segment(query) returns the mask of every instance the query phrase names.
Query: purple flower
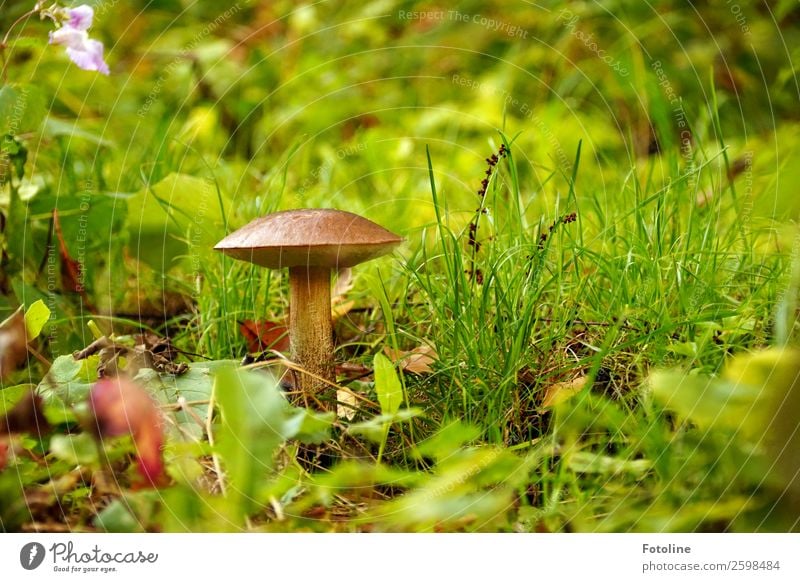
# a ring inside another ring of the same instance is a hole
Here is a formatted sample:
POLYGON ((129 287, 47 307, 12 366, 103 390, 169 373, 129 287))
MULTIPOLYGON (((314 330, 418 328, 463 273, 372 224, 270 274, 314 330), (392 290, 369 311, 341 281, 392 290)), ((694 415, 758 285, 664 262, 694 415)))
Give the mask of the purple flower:
POLYGON ((67 19, 61 27, 54 31, 50 31, 49 40, 50 44, 63 45, 70 59, 81 69, 91 71, 97 71, 105 75, 109 75, 109 69, 103 58, 104 47, 100 41, 89 38, 87 30, 92 24, 94 12, 89 5, 82 5, 72 9, 65 10, 65 14, 67 19))
POLYGON ((72 28, 83 31, 88 30, 92 24, 94 13, 92 7, 84 4, 73 9, 67 9, 67 14, 69 19, 66 25, 72 28))

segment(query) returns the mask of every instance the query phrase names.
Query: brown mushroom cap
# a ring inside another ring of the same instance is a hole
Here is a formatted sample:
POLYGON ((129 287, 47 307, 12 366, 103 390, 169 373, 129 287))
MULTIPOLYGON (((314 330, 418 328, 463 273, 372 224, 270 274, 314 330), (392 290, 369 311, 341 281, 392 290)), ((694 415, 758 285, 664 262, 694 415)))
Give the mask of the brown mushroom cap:
POLYGON ((272 269, 299 266, 312 266, 336 268, 350 267, 385 254, 402 242, 403 238, 362 217, 349 212, 332 209, 300 209, 274 213, 254 220, 223 239, 214 248, 234 258, 272 269))

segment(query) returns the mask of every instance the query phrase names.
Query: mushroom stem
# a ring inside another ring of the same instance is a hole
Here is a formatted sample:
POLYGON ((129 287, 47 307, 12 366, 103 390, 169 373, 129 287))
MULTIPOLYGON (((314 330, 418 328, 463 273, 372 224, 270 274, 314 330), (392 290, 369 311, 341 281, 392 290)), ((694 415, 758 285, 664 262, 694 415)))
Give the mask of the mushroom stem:
MULTIPOLYGON (((330 381, 334 380, 332 324, 331 313, 331 269, 327 267, 305 266, 297 266, 289 268, 290 297, 290 342, 292 359, 310 373, 330 381)), ((313 405, 319 394, 329 387, 323 381, 302 373, 296 374, 299 389, 306 406, 313 405)))

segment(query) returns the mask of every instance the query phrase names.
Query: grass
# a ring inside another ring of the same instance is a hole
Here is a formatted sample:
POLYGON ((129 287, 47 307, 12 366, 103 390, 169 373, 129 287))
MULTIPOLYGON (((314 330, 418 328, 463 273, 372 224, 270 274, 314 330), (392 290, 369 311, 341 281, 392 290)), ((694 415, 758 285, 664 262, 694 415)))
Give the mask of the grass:
MULTIPOLYGON (((653 403, 646 388, 648 375, 655 369, 676 367, 716 376, 729 355, 762 349, 776 342, 774 305, 788 268, 783 255, 760 251, 757 241, 771 238, 771 229, 745 228, 744 206, 720 175, 728 159, 719 153, 695 160, 695 169, 687 169, 675 155, 645 160, 605 185, 602 195, 586 186, 580 144, 570 174, 551 172, 538 189, 521 181, 514 141, 497 134, 510 153, 491 175, 485 197, 474 195, 475 213, 455 212, 440 182, 453 178, 429 151, 427 160, 433 219, 404 233, 408 239, 400 257, 357 269, 352 298, 367 309, 339 324, 366 331, 354 343, 338 346, 339 358, 370 364, 371 354, 385 346, 406 350, 431 344, 438 356, 431 374, 402 376, 408 405, 423 409, 425 418, 397 427, 388 460, 408 468, 410 447, 456 421, 480 427, 480 442, 509 448, 535 460, 526 496, 529 503, 518 515, 516 529, 601 531, 730 529, 748 505, 749 484, 730 483, 743 453, 726 450, 726 436, 698 437, 653 403), (584 388, 555 411, 542 405, 548 391, 585 377, 584 388), (563 202, 543 209, 546 186, 563 192, 563 202), (710 204, 696 203, 701 190, 710 191, 710 204), (481 247, 470 244, 470 224, 478 218, 474 239, 481 247), (574 223, 563 220, 574 212, 574 223)), ((285 312, 285 282, 282 277, 220 259, 208 263, 196 326, 207 353, 216 358, 243 354, 233 322, 241 318, 278 317, 285 312)), ((462 182, 478 183, 484 169, 479 165, 462 182)))
MULTIPOLYGON (((170 433, 165 453, 172 486, 155 493, 129 488, 131 443, 106 444, 121 472, 122 491, 98 492, 80 476, 61 520, 73 527, 123 529, 126 522, 97 522, 97 516, 131 515, 141 529, 258 530, 748 531, 797 529, 778 514, 797 514, 796 483, 769 468, 775 451, 743 427, 696 413, 714 405, 724 420, 739 403, 736 390, 715 402, 726 386, 774 385, 739 373, 772 348, 797 345, 798 266, 791 166, 797 151, 796 102, 786 96, 795 69, 763 41, 766 18, 745 1, 758 67, 734 30, 713 10, 698 22, 686 20, 679 2, 663 4, 668 20, 637 7, 620 7, 619 21, 578 2, 567 5, 631 76, 619 77, 565 27, 554 9, 509 13, 503 3, 462 3, 460 8, 516 21, 538 41, 524 44, 471 26, 467 48, 462 25, 449 21, 433 27, 322 4, 293 17, 294 6, 278 2, 273 9, 249 7, 202 42, 191 44, 213 14, 210 7, 187 7, 188 25, 173 23, 168 9, 133 14, 126 5, 100 29, 121 42, 115 77, 86 84, 32 45, 32 57, 15 63, 14 82, 29 83, 48 96, 50 125, 19 128, 30 157, 12 184, 15 211, 0 204, 13 233, 4 238, 1 311, 42 299, 53 310, 52 329, 38 347, 52 361, 86 345, 90 317, 106 332, 155 331, 198 360, 242 360, 249 348, 238 326, 245 320, 280 322, 288 313, 286 274, 235 262, 212 250, 214 242, 258 215, 295 207, 337 207, 361 214, 403 235, 407 241, 393 256, 355 267, 350 309, 336 324, 336 359, 357 371, 340 381, 358 396, 355 419, 332 420, 332 457, 322 469, 310 472, 302 449, 318 438, 314 415, 290 422, 262 376, 226 372, 212 390, 213 374, 149 386, 159 396, 174 382, 201 393, 192 431, 179 424, 192 414, 164 402, 181 431, 170 433), (404 397, 401 414, 383 416, 371 371, 375 354, 408 352, 425 345, 437 354, 428 371, 397 373, 404 397), (59 209, 67 251, 84 262, 87 298, 76 297, 46 267, 56 254, 50 222, 53 207, 59 209), (118 23, 141 19, 151 31, 170 28, 165 50, 135 52, 126 45, 156 42, 149 33, 117 31, 118 23), (391 426, 386 450, 367 437, 391 426), (77 120, 80 131, 66 132, 52 120, 77 120), (629 31, 647 31, 646 49, 629 31), (100 508, 81 501, 99 494, 100 508)), ((0 472, 0 498, 16 508, 25 491, 51 485, 34 459, 45 459, 53 475, 77 475, 75 459, 31 438, 14 483, 0 472)), ((4 383, 5 396, 27 381, 51 389, 44 365, 34 364, 4 383)), ((38 516, 0 512, 0 528, 35 527, 38 516)), ((80 406, 60 411, 60 428, 76 429, 82 413, 80 406)))

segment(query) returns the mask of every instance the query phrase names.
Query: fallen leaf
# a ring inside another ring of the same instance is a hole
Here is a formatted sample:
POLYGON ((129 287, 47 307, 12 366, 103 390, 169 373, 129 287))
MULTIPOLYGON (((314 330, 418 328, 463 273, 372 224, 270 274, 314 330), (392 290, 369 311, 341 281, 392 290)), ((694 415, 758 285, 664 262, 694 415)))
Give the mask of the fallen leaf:
POLYGON ((358 400, 350 390, 337 389, 337 417, 346 419, 347 420, 353 420, 358 409, 358 400))
POLYGON ((165 373, 175 375, 182 375, 188 371, 188 365, 183 362, 176 362, 179 352, 172 344, 168 337, 161 337, 153 333, 149 332, 135 336, 136 344, 133 351, 137 354, 142 354, 142 359, 147 365, 142 367, 149 367, 161 373, 165 373))
POLYGON ((586 386, 587 380, 587 376, 580 376, 570 381, 554 383, 547 388, 542 403, 542 407, 552 407, 565 401, 580 392, 586 386))
POLYGON ((355 304, 355 301, 345 301, 332 305, 331 311, 332 321, 334 323, 351 311, 355 304))
POLYGON ((437 354, 434 348, 428 345, 421 345, 409 351, 395 350, 386 346, 383 351, 389 359, 400 366, 401 370, 421 375, 432 373, 431 366, 437 358, 437 354))
POLYGON ((351 291, 354 285, 354 281, 351 268, 343 268, 338 271, 336 281, 331 291, 332 303, 338 302, 350 291, 351 291))
POLYGON ((338 271, 336 281, 331 292, 331 310, 332 320, 334 323, 339 319, 347 314, 355 306, 355 301, 346 301, 346 294, 354 287, 354 281, 351 268, 343 268, 338 271))
POLYGON ((284 323, 269 321, 264 321, 258 322, 251 320, 247 320, 240 322, 239 330, 242 335, 246 340, 248 344, 248 352, 253 353, 257 353, 272 349, 284 353, 290 352, 290 345, 288 328, 284 323))
POLYGON ((161 414, 155 401, 145 389, 133 381, 123 378, 104 378, 95 383, 89 395, 89 405, 95 421, 93 428, 96 435, 102 438, 131 435, 136 448, 139 472, 145 480, 145 485, 159 486, 166 483, 161 450, 164 440, 161 414))
POLYGON ((27 334, 24 313, 20 309, 0 325, 0 380, 11 374, 19 366, 27 360, 27 334))

